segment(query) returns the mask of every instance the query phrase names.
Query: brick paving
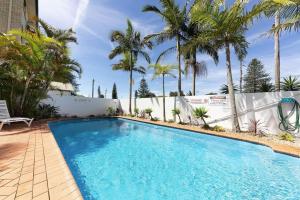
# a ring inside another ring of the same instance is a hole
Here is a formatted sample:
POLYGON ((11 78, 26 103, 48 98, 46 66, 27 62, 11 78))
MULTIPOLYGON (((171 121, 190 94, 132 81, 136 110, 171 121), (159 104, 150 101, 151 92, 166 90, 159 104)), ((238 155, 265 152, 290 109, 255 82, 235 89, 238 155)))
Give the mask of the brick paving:
POLYGON ((83 199, 75 181, 52 134, 45 123, 35 123, 32 128, 25 128, 25 124, 12 125, 12 127, 5 127, 4 131, 0 131, 0 200, 76 200, 83 199))

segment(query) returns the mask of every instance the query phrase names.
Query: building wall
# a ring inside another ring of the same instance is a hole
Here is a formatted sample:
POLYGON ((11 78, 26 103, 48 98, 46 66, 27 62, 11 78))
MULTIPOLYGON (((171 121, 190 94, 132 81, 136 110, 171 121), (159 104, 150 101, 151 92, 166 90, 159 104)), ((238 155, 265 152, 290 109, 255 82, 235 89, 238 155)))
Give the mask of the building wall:
MULTIPOLYGON (((237 108, 239 116, 239 120, 241 128, 246 131, 249 129, 250 120, 259 120, 266 127, 269 134, 278 134, 281 130, 278 128, 279 122, 277 107, 280 100, 284 97, 293 97, 300 103, 300 92, 273 92, 271 93, 239 94, 236 95, 237 108)), ((166 116, 167 120, 174 120, 174 116, 172 114, 171 110, 178 107, 181 111, 181 117, 184 122, 190 122, 190 120, 195 124, 203 124, 203 122, 194 118, 192 113, 194 108, 199 107, 203 107, 207 108, 209 117, 206 121, 212 126, 216 125, 220 125, 228 129, 231 129, 231 109, 228 96, 224 95, 202 95, 204 96, 188 97, 170 97, 166 98, 166 116)), ((150 107, 153 111, 153 117, 158 117, 159 119, 163 119, 162 98, 156 98, 151 98, 137 99, 132 101, 133 110, 136 106, 140 111, 150 107)), ((120 103, 122 110, 126 113, 128 113, 128 99, 121 99, 120 103)), ((291 108, 287 105, 284 110, 288 113, 291 108)), ((296 133, 299 137, 300 133, 296 133)), ((293 120, 295 116, 295 114, 292 119, 293 120)))
POLYGON ((32 21, 33 17, 38 16, 37 1, 35 0, 0 0, 0 11, 1 15, 0 22, 0 32, 6 32, 12 29, 24 29, 29 21, 32 21))

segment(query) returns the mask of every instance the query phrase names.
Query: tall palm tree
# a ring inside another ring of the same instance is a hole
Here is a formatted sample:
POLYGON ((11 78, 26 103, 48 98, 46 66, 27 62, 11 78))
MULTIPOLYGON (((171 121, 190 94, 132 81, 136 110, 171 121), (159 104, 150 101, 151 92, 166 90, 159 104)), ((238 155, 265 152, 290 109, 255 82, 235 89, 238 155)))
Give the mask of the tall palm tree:
POLYGON ((291 31, 292 30, 298 31, 298 30, 300 26, 300 11, 299 7, 300 5, 300 1, 298 0, 266 0, 261 4, 266 7, 265 8, 265 14, 269 17, 271 16, 275 18, 275 22, 271 30, 271 31, 274 35, 274 51, 275 73, 275 91, 280 91, 280 85, 281 87, 280 80, 280 32, 283 30, 291 31), (283 22, 281 22, 281 19, 283 19, 283 22))
POLYGON ((109 55, 109 59, 112 59, 119 55, 126 54, 130 55, 129 56, 129 70, 130 74, 129 81, 129 113, 132 114, 132 107, 131 103, 132 99, 132 86, 133 78, 134 60, 138 58, 138 56, 142 56, 149 64, 150 62, 150 58, 148 54, 143 50, 146 48, 152 49, 152 42, 148 40, 145 40, 145 38, 142 38, 140 32, 135 31, 133 26, 130 20, 127 20, 127 28, 124 32, 117 30, 115 30, 111 33, 110 38, 111 36, 111 41, 116 43, 117 45, 111 52, 109 55))
POLYGON ((178 95, 180 96, 182 89, 182 79, 181 56, 182 54, 181 49, 183 37, 183 33, 186 29, 186 23, 187 19, 186 12, 186 5, 182 10, 179 5, 175 3, 175 0, 159 0, 162 8, 160 10, 158 7, 151 5, 147 5, 143 8, 143 12, 152 12, 159 15, 165 22, 165 26, 164 30, 158 33, 152 34, 147 36, 148 39, 156 39, 158 44, 162 43, 167 40, 175 39, 177 44, 176 47, 177 51, 178 67, 178 95))
POLYGON ((170 76, 175 78, 176 76, 171 72, 177 67, 173 65, 162 65, 157 63, 157 64, 150 65, 149 67, 154 69, 153 79, 160 77, 162 77, 163 96, 163 117, 164 123, 166 120, 165 103, 165 78, 166 76, 170 76))
POLYGON ((261 6, 254 6, 252 10, 247 12, 245 9, 246 3, 242 1, 236 1, 231 7, 221 8, 217 0, 214 4, 209 0, 197 0, 192 9, 192 20, 197 23, 201 24, 205 24, 209 27, 210 31, 207 32, 206 37, 198 38, 195 42, 201 42, 206 39, 210 37, 214 38, 216 44, 220 50, 225 48, 226 59, 227 77, 227 81, 229 93, 231 107, 232 119, 232 128, 234 132, 240 132, 240 128, 238 118, 235 96, 232 73, 231 64, 231 46, 234 48, 235 52, 238 56, 239 59, 247 54, 247 50, 248 44, 244 35, 247 28, 248 23, 252 21, 253 17, 257 15, 261 12, 261 6))
POLYGON ((185 60, 185 65, 186 63, 185 70, 187 76, 189 73, 189 69, 192 69, 192 74, 193 78, 192 83, 193 83, 192 88, 192 95, 195 96, 196 94, 196 77, 207 76, 207 66, 205 62, 205 61, 198 62, 197 59, 197 53, 205 54, 209 55, 214 61, 216 65, 217 64, 219 60, 218 55, 217 48, 216 50, 214 43, 213 45, 213 41, 207 40, 209 41, 204 41, 201 43, 195 43, 193 42, 194 38, 196 38, 201 37, 203 33, 204 34, 206 33, 205 26, 202 26, 198 24, 197 25, 190 20, 187 27, 186 31, 184 32, 185 42, 183 48, 183 53, 185 60))
POLYGON ((271 14, 275 14, 276 16, 276 9, 274 12, 274 7, 276 7, 280 9, 280 16, 283 21, 272 29, 273 32, 278 31, 290 31, 295 30, 293 31, 298 31, 300 27, 300 11, 299 7, 300 5, 300 1, 298 0, 265 0, 266 4, 269 8, 271 12, 271 14))

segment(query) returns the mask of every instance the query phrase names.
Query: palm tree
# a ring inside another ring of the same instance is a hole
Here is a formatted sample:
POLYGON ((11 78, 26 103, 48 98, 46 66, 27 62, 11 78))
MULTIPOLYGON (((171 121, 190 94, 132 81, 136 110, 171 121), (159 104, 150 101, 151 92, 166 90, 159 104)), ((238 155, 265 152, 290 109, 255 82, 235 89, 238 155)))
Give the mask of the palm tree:
POLYGON ((300 9, 299 11, 300 1, 298 0, 265 0, 262 5, 265 6, 265 13, 268 17, 273 16, 275 17, 275 22, 270 32, 274 34, 274 50, 275 72, 275 91, 280 91, 280 85, 281 87, 280 80, 280 32, 283 30, 291 31, 292 30, 298 31, 298 30, 300 26, 300 9), (285 21, 281 22, 281 20, 282 19, 285 21))
POLYGON ((153 65, 149 65, 151 66, 149 67, 154 69, 153 79, 157 78, 158 77, 162 77, 163 95, 163 119, 165 123, 166 121, 165 102, 165 78, 166 76, 170 76, 175 78, 176 76, 172 74, 172 72, 175 68, 175 66, 171 65, 167 65, 155 64, 153 65))
POLYGON ((57 40, 42 35, 38 35, 27 31, 15 30, 10 30, 7 35, 1 36, 0 41, 0 47, 6 47, 7 51, 6 52, 2 52, 1 56, 5 61, 11 65, 22 66, 24 83, 24 88, 23 93, 20 98, 20 110, 22 114, 24 105, 28 92, 29 87, 33 79, 41 78, 45 79, 49 75, 45 72, 53 70, 55 63, 53 57, 54 52, 59 52, 63 55, 63 51, 61 45, 57 40), (19 42, 18 38, 22 38, 23 43, 19 42))
MULTIPOLYGON (((183 38, 183 33, 186 29, 186 23, 187 19, 186 12, 186 5, 182 10, 178 4, 176 4, 174 0, 160 0, 160 2, 162 9, 159 9, 158 7, 151 5, 147 5, 143 8, 143 12, 152 12, 159 15, 164 21, 166 25, 165 26, 164 30, 158 33, 152 34, 147 36, 148 39, 156 39, 156 40, 158 44, 162 43, 167 40, 170 40, 175 39, 177 44, 176 47, 177 51, 178 67, 178 94, 180 97, 180 95, 182 91, 181 73, 182 75, 181 60, 181 48, 182 44, 181 43, 184 37, 183 38)), ((169 48, 168 50, 165 51, 169 51, 169 48)))
POLYGON ((182 123, 180 115, 181 113, 180 109, 176 108, 172 110, 172 115, 173 113, 174 117, 178 116, 179 122, 180 125, 182 123))
POLYGON ((117 43, 117 46, 113 49, 109 55, 109 59, 113 59, 114 58, 118 55, 124 54, 128 54, 129 58, 129 70, 130 74, 129 81, 129 113, 132 114, 131 104, 132 98, 132 86, 133 78, 134 60, 137 60, 138 56, 142 56, 149 64, 150 62, 150 58, 148 54, 143 50, 146 48, 152 49, 152 42, 141 37, 141 36, 140 32, 135 31, 132 24, 130 20, 127 20, 127 29, 123 32, 118 30, 114 30, 111 34, 111 41, 117 43))
POLYGON ((231 64, 231 51, 230 47, 232 46, 239 58, 244 57, 247 53, 248 44, 244 35, 247 28, 248 23, 252 20, 254 16, 258 15, 261 11, 261 6, 255 6, 251 11, 247 12, 245 10, 246 3, 242 1, 237 1, 230 7, 222 8, 222 10, 217 2, 213 3, 209 0, 205 1, 201 0, 197 0, 194 5, 191 12, 193 21, 201 25, 205 24, 209 27, 210 31, 207 32, 206 37, 199 38, 194 42, 202 42, 208 38, 214 38, 216 45, 220 50, 225 48, 226 59, 227 77, 227 81, 230 99, 232 118, 232 128, 234 132, 240 132, 240 128, 238 118, 235 96, 232 73, 231 64))
POLYGON ((300 83, 296 77, 289 76, 285 78, 284 78, 283 82, 281 84, 282 90, 287 91, 296 91, 300 90, 300 83))
MULTIPOLYGON (((220 93, 223 94, 229 94, 229 92, 228 85, 225 84, 221 86, 223 87, 220 88, 220 93)), ((233 88, 235 92, 239 90, 236 88, 238 88, 234 83, 233 88)))
POLYGON ((207 126, 207 124, 205 120, 205 118, 206 118, 210 117, 207 115, 208 111, 205 107, 198 107, 200 108, 196 108, 193 112, 193 115, 198 119, 200 118, 204 123, 205 126, 207 126))
POLYGON ((192 83, 193 83, 192 88, 192 95, 195 96, 196 94, 196 77, 207 76, 207 66, 205 62, 206 61, 203 61, 197 62, 197 53, 205 54, 209 55, 214 61, 216 65, 217 64, 219 60, 218 53, 213 40, 209 40, 201 42, 195 43, 193 41, 198 38, 204 36, 204 38, 207 32, 205 24, 202 25, 194 23, 192 20, 189 20, 188 23, 186 30, 184 32, 183 31, 184 35, 185 42, 183 46, 183 53, 185 60, 185 72, 187 76, 189 73, 189 69, 192 69, 193 78, 192 83))
POLYGON ((281 31, 291 31, 293 30, 298 31, 300 27, 300 11, 299 7, 300 5, 300 1, 298 0, 265 0, 264 2, 269 9, 268 8, 269 13, 268 14, 274 15, 278 14, 276 10, 280 10, 280 17, 283 21, 272 28, 272 32, 281 31), (278 9, 274 9, 274 7, 276 8, 278 9))

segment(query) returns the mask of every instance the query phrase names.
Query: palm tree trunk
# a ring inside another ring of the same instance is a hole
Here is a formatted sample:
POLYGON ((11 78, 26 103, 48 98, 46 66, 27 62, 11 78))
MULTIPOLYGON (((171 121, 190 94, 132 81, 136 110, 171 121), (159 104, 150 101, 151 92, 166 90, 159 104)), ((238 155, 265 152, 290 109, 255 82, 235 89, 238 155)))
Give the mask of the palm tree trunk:
POLYGON ((235 96, 233 85, 233 82, 231 65, 230 48, 229 43, 226 43, 226 58, 227 76, 227 81, 229 93, 230 102, 231 106, 232 122, 232 126, 233 132, 240 132, 240 128, 238 118, 236 105, 235 96))
POLYGON ((166 122, 166 118, 165 107, 165 76, 163 73, 163 121, 166 122))
POLYGON ((27 94, 28 93, 29 85, 33 77, 31 74, 27 80, 26 79, 24 91, 22 96, 21 99, 20 108, 22 115, 23 113, 23 108, 27 94))
POLYGON ((182 92, 181 85, 181 48, 180 37, 181 36, 177 35, 177 52, 178 56, 177 54, 178 64, 178 96, 181 96, 181 90, 182 92))
POLYGON ((133 62, 132 55, 133 57, 132 52, 130 52, 130 79, 129 77, 130 84, 129 99, 129 112, 131 116, 132 114, 132 104, 131 106, 132 100, 132 86, 133 72, 132 68, 133 68, 132 66, 133 62))
POLYGON ((240 61, 240 93, 242 93, 243 89, 243 61, 240 61))
POLYGON ((196 94, 196 74, 197 76, 196 71, 196 51, 193 55, 193 56, 192 60, 193 59, 192 63, 193 73, 193 84, 192 88, 193 86, 192 91, 192 95, 195 96, 196 94))
MULTIPOLYGON (((280 46, 279 35, 279 31, 276 31, 274 34, 274 50, 275 68, 275 91, 280 91, 280 46)), ((277 10, 275 16, 275 27, 277 27, 280 23, 280 14, 279 10, 277 10)))

